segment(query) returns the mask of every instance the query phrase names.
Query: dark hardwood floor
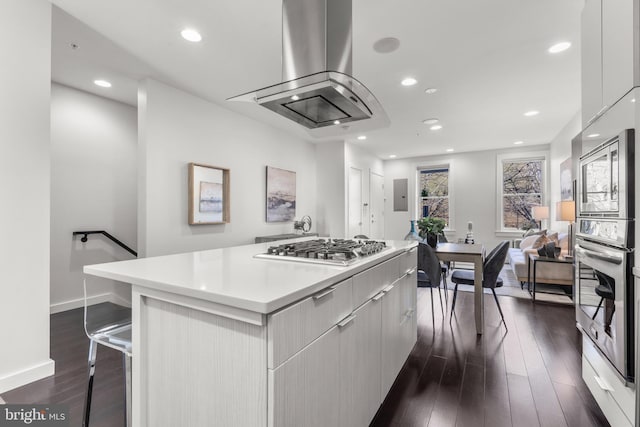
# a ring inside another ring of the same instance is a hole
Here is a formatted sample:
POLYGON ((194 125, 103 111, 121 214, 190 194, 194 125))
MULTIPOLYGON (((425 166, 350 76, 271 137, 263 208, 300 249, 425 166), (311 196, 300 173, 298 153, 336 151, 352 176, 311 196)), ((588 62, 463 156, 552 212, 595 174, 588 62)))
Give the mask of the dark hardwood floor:
POLYGON ((371 425, 376 427, 389 426, 422 426, 439 427, 454 426, 487 427, 566 426, 571 427, 610 426, 581 378, 581 336, 575 326, 575 314, 572 306, 539 303, 533 304, 528 300, 503 296, 499 298, 508 328, 507 333, 501 322, 495 302, 490 294, 485 294, 485 334, 478 338, 474 328, 473 293, 459 292, 456 304, 456 314, 449 324, 448 312, 443 319, 438 301, 435 306, 435 326, 432 319, 429 289, 418 288, 418 341, 371 425))
MULTIPOLYGON (((56 361, 55 375, 3 394, 2 398, 8 403, 19 403, 24 404, 47 403, 65 404, 69 406, 71 427, 78 427, 82 425, 84 399, 88 377, 87 364, 89 341, 84 332, 83 325, 83 308, 51 315, 51 358, 56 361)), ((124 426, 124 383, 122 365, 122 353, 104 346, 98 346, 91 415, 91 427, 117 427, 124 426)))
MULTIPOLYGON (((553 426, 584 427, 609 425, 581 378, 581 337, 575 326, 573 307, 545 304, 533 304, 527 300, 499 296, 510 332, 501 327, 497 309, 491 295, 485 295, 486 333, 481 337, 476 336, 473 315, 473 293, 459 292, 455 316, 451 323, 441 315, 438 300, 435 307, 435 328, 432 323, 429 289, 418 289, 418 341, 371 426, 474 426, 498 427, 553 426)), ((7 403, 61 403, 69 405, 72 426, 80 426, 86 385, 88 340, 84 334, 82 309, 51 315, 51 356, 56 362, 56 375, 1 395, 7 403)), ((99 345, 92 414, 92 425, 98 427, 117 427, 123 425, 123 386, 121 353, 99 345)))

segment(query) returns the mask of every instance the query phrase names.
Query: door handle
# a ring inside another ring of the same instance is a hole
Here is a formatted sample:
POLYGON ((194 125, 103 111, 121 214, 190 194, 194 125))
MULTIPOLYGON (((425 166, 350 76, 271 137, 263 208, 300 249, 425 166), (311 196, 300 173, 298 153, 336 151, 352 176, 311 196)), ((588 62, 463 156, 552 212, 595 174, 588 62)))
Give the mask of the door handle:
POLYGON ((618 256, 605 254, 590 250, 577 246, 576 251, 580 254, 587 255, 585 256, 589 257, 618 265, 622 263, 622 257, 618 256))
POLYGON ((338 323, 337 325, 339 328, 343 328, 352 322, 357 316, 353 314, 351 315, 350 315, 338 323))
POLYGON ((324 291, 317 294, 313 295, 313 299, 316 301, 321 299, 329 295, 335 291, 335 287, 330 287, 330 288, 324 291))

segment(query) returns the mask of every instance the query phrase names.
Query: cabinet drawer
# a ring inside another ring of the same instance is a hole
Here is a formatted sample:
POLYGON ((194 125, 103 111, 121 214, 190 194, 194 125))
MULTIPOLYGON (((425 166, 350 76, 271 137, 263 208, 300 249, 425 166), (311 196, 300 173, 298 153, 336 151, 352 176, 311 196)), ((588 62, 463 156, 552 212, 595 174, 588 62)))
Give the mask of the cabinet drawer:
POLYGON ((358 307, 369 299, 373 297, 383 289, 398 279, 400 268, 400 255, 375 266, 358 274, 353 277, 353 301, 354 307, 358 307))
POLYGON ((280 311, 268 316, 267 324, 268 346, 268 367, 274 369, 297 352, 310 343, 352 312, 354 307, 352 301, 352 278, 318 292, 311 296, 280 311))
MULTIPOLYGON (((616 402, 618 407, 623 411, 628 419, 634 419, 635 415, 635 395, 633 390, 625 385, 614 370, 594 346, 590 339, 583 336, 583 359, 588 362, 589 367, 595 372, 588 378, 585 372, 585 364, 583 361, 583 377, 585 381, 601 406, 603 405, 600 400, 596 395, 596 391, 606 396, 606 401, 611 398, 616 402), (600 385, 593 376, 597 376, 600 380, 600 385), (602 386, 610 389, 605 390, 602 386)), ((609 419, 612 425, 619 425, 609 419)), ((609 417, 603 406, 603 412, 609 417)))
POLYGON ((596 379, 602 377, 594 369, 583 353, 582 362, 582 375, 585 382, 610 424, 610 425, 618 427, 632 427, 632 423, 628 419, 611 392, 603 389, 596 379))
POLYGON ((417 246, 413 248, 400 255, 400 264, 399 277, 403 276, 417 266, 417 254, 418 250, 417 246))

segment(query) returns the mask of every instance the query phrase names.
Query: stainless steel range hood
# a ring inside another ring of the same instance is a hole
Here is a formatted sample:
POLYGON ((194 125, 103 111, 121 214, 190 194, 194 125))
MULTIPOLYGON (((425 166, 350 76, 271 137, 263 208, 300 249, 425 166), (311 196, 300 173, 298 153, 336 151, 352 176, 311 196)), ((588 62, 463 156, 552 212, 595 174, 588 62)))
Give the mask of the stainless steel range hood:
POLYGON ((384 110, 375 97, 364 85, 351 76, 352 66, 352 0, 283 0, 282 83, 277 84, 228 99, 232 101, 250 101, 258 104, 304 126, 314 137, 336 136, 344 133, 375 129, 388 126, 390 122, 384 110))

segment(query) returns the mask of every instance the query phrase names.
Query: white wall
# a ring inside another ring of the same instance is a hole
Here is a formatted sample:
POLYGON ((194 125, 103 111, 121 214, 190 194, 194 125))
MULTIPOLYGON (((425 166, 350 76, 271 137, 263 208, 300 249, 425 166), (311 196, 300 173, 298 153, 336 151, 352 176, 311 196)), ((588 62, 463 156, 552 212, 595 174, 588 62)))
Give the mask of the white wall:
POLYGON ((467 221, 473 221, 474 239, 490 248, 510 236, 497 233, 497 210, 496 190, 497 158, 498 154, 539 151, 549 151, 549 145, 541 145, 503 150, 494 150, 393 160, 384 161, 386 206, 385 237, 389 239, 402 239, 410 231, 410 220, 415 219, 419 213, 417 211, 417 169, 426 166, 449 164, 452 190, 452 199, 453 217, 451 223, 452 230, 446 233, 451 242, 465 237, 467 230, 467 221), (408 212, 393 212, 393 179, 408 178, 408 212))
POLYGON ((560 191, 560 164, 567 159, 571 157, 571 141, 581 130, 581 112, 579 111, 565 126, 554 139, 550 142, 550 196, 549 200, 550 206, 550 224, 549 228, 556 231, 566 232, 569 223, 565 221, 556 221, 556 203, 561 200, 560 191))
POLYGON ((346 236, 347 224, 346 212, 347 208, 347 199, 346 184, 347 180, 345 162, 345 143, 342 141, 317 143, 315 150, 315 156, 317 163, 317 211, 318 217, 317 222, 318 226, 317 230, 321 236, 346 236))
POLYGON ((50 162, 49 139, 49 114, 51 47, 51 4, 46 0, 5 0, 0 3, 0 114, 0 198, 2 205, 0 212, 0 347, 0 393, 54 373, 54 363, 49 358, 49 213, 50 190, 49 185, 50 162))
MULTIPOLYGON (((72 238, 72 232, 82 230, 105 230, 135 250, 136 246, 136 205, 137 112, 134 107, 57 84, 52 84, 51 103, 51 305, 52 313, 83 306, 82 267, 86 265, 134 258, 130 254, 101 235, 90 236, 88 242, 82 243, 79 237, 72 238)), ((89 288, 91 294, 96 295, 111 289, 89 288)))
POLYGON ((142 82, 139 98, 139 149, 138 248, 142 255, 151 256, 253 243, 255 236, 294 232, 292 222, 280 223, 267 223, 265 194, 266 184, 266 165, 296 171, 297 175, 296 217, 309 215, 316 220, 316 166, 315 145, 159 82, 150 79, 142 82), (231 223, 222 225, 188 225, 188 209, 187 174, 189 162, 203 163, 230 169, 231 203, 231 223))

